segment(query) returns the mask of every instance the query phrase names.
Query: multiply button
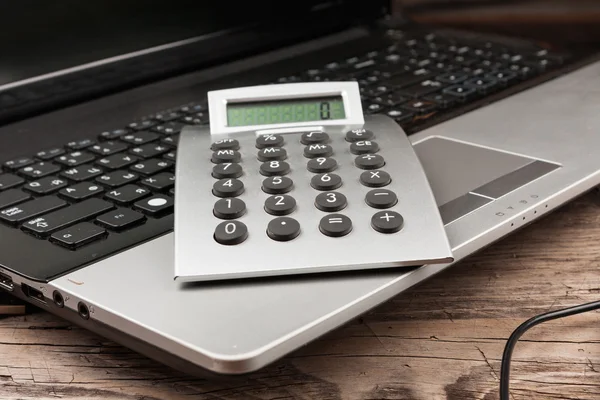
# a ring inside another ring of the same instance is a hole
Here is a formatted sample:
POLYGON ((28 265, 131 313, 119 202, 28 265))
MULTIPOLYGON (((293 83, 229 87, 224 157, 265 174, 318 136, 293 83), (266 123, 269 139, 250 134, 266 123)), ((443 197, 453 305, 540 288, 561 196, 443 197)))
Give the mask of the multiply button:
POLYGON ((366 203, 370 206, 374 208, 383 209, 388 208, 393 206, 397 203, 398 199, 395 193, 389 190, 385 189, 375 189, 368 192, 365 199, 366 203))
POLYGON ((379 151, 379 147, 376 142, 365 140, 367 141, 359 141, 355 142, 350 145, 350 150, 352 154, 358 155, 371 153, 375 153, 379 151))
POLYGON ((346 197, 342 194, 337 192, 326 192, 318 195, 315 200, 315 205, 319 210, 327 212, 333 212, 341 210, 347 206, 347 201, 346 197))
POLYGON ((227 221, 219 224, 216 228, 214 234, 214 239, 219 243, 225 245, 234 245, 242 243, 248 236, 248 230, 245 224, 239 221, 227 221))
POLYGON ((404 222, 403 217, 399 213, 392 211, 381 211, 374 214, 371 220, 371 224, 374 229, 379 232, 384 233, 393 233, 397 232, 402 229, 404 222))
POLYGON ((279 241, 287 241, 291 240, 295 238, 299 235, 300 231, 300 225, 295 219, 288 217, 278 217, 269 222, 267 229, 267 234, 271 239, 279 241))
POLYGON ((213 212, 216 217, 223 219, 233 219, 241 217, 245 213, 246 209, 245 203, 241 199, 233 198, 224 198, 220 199, 215 203, 213 212))
POLYGON ((213 194, 216 196, 225 198, 226 197, 235 197, 241 194, 244 190, 244 186, 241 180, 235 179, 222 179, 214 183, 213 188, 213 194))
POLYGON ((217 179, 230 178, 237 178, 241 176, 243 171, 241 166, 236 163, 219 163, 213 167, 212 176, 217 179))
POLYGON ((322 144, 312 144, 305 147, 304 152, 305 157, 309 158, 324 157, 328 157, 333 154, 333 150, 331 146, 322 144))
POLYGON ((315 131, 311 132, 307 132, 302 134, 301 139, 301 143, 306 145, 322 143, 326 142, 329 140, 329 136, 327 133, 319 131, 315 131))
POLYGON ((336 169, 338 164, 336 160, 332 158, 320 157, 313 159, 309 160, 307 164, 307 168, 310 172, 319 173, 330 172, 336 169))
POLYGON ((371 169, 377 169, 382 167, 385 165, 385 161, 383 157, 377 154, 367 154, 356 157, 355 164, 358 168, 370 170, 371 169))
POLYGON ((311 180, 311 185, 314 189, 327 191, 332 190, 339 188, 342 184, 342 180, 339 175, 335 174, 324 173, 324 174, 315 175, 311 180))
POLYGON ((273 176, 263 180, 262 187, 263 191, 270 194, 281 194, 286 193, 292 190, 293 186, 293 181, 287 177, 273 176))
POLYGON ((236 163, 241 160, 241 156, 239 152, 234 150, 218 150, 213 153, 211 160, 214 163, 236 163))
POLYGON ((256 140, 256 147, 260 149, 266 148, 269 147, 279 147, 283 145, 284 141, 283 137, 279 135, 260 135, 256 140))
POLYGON ((240 146, 238 141, 234 139, 223 139, 215 142, 211 145, 211 149, 215 151, 218 150, 239 150, 240 146))
POLYGON ((258 152, 258 158, 260 161, 283 160, 287 157, 287 153, 284 148, 276 147, 269 147, 263 149, 258 152))
POLYGON ((372 131, 364 129, 365 128, 359 128, 361 129, 356 129, 348 131, 346 134, 346 140, 349 142, 355 142, 365 140, 369 140, 374 138, 374 135, 372 131))
POLYGON ((391 181, 391 177, 387 172, 378 170, 376 171, 367 171, 363 172, 360 176, 360 182, 364 185, 370 187, 382 187, 388 185, 391 181))
POLYGON ((339 237, 347 235, 352 229, 352 223, 351 219, 344 215, 340 214, 331 214, 324 217, 320 220, 319 227, 320 231, 324 234, 331 237, 339 237))

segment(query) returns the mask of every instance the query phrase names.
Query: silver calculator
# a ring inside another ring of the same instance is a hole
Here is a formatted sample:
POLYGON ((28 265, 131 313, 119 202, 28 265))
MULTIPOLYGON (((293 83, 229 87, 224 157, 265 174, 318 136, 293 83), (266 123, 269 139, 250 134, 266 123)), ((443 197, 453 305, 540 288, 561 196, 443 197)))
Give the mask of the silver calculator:
POLYGON ((180 134, 176 169, 175 216, 175 279, 182 281, 204 281, 412 266, 453 261, 452 253, 434 197, 422 167, 406 135, 394 121, 386 116, 363 116, 358 84, 354 82, 323 82, 280 84, 237 88, 208 92, 210 127, 188 126, 180 134))

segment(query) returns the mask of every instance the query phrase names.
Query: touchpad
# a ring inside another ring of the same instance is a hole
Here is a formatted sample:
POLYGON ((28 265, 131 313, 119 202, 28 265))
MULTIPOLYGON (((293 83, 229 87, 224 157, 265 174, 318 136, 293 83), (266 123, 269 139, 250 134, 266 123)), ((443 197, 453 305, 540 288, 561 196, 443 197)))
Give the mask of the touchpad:
POLYGON ((465 209, 465 203, 472 210, 493 200, 559 167, 559 165, 536 160, 528 157, 509 153, 503 151, 461 142, 441 137, 432 137, 414 145, 415 150, 422 164, 431 186, 438 205, 444 213, 444 222, 450 222, 458 216, 463 216, 465 209), (462 212, 457 214, 457 208, 462 212))

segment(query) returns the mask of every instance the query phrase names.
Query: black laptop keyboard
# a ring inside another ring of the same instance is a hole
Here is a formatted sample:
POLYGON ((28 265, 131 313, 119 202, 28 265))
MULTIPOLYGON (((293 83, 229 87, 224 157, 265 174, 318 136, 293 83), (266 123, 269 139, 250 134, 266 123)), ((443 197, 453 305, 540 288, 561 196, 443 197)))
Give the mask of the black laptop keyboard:
MULTIPOLYGON (((174 212, 174 168, 179 133, 184 125, 204 125, 209 123, 206 100, 200 99, 195 103, 176 106, 142 120, 133 120, 127 124, 80 141, 60 144, 53 148, 39 149, 24 157, 3 161, 0 176, 0 223, 70 250, 85 251, 98 241, 136 229, 152 219, 162 219, 174 212)), ((381 113, 389 115, 408 131, 426 121, 556 68, 565 62, 565 56, 534 47, 514 48, 491 42, 460 42, 439 38, 432 34, 422 34, 403 38, 394 45, 342 60, 336 60, 296 74, 275 79, 272 83, 305 81, 356 80, 360 84, 364 110, 366 114, 381 113)), ((142 242, 172 230, 172 224, 154 224, 155 230, 138 229, 135 239, 127 240, 123 247, 142 242)))

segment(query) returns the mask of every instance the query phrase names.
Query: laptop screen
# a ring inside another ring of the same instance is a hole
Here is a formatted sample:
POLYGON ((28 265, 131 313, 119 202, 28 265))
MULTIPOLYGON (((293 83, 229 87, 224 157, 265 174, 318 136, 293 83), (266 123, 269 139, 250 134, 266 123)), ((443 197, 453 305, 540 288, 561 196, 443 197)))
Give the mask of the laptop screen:
POLYGON ((346 8, 361 8, 365 10, 381 7, 382 1, 324 0, 305 0, 290 2, 279 0, 263 0, 232 2, 228 1, 184 0, 148 0, 144 1, 128 0, 66 0, 56 1, 36 0, 0 1, 0 52, 2 59, 0 66, 0 86, 10 83, 100 60, 193 38, 213 37, 254 25, 260 22, 308 19, 314 14, 332 8, 339 8, 339 20, 346 16, 346 8))

